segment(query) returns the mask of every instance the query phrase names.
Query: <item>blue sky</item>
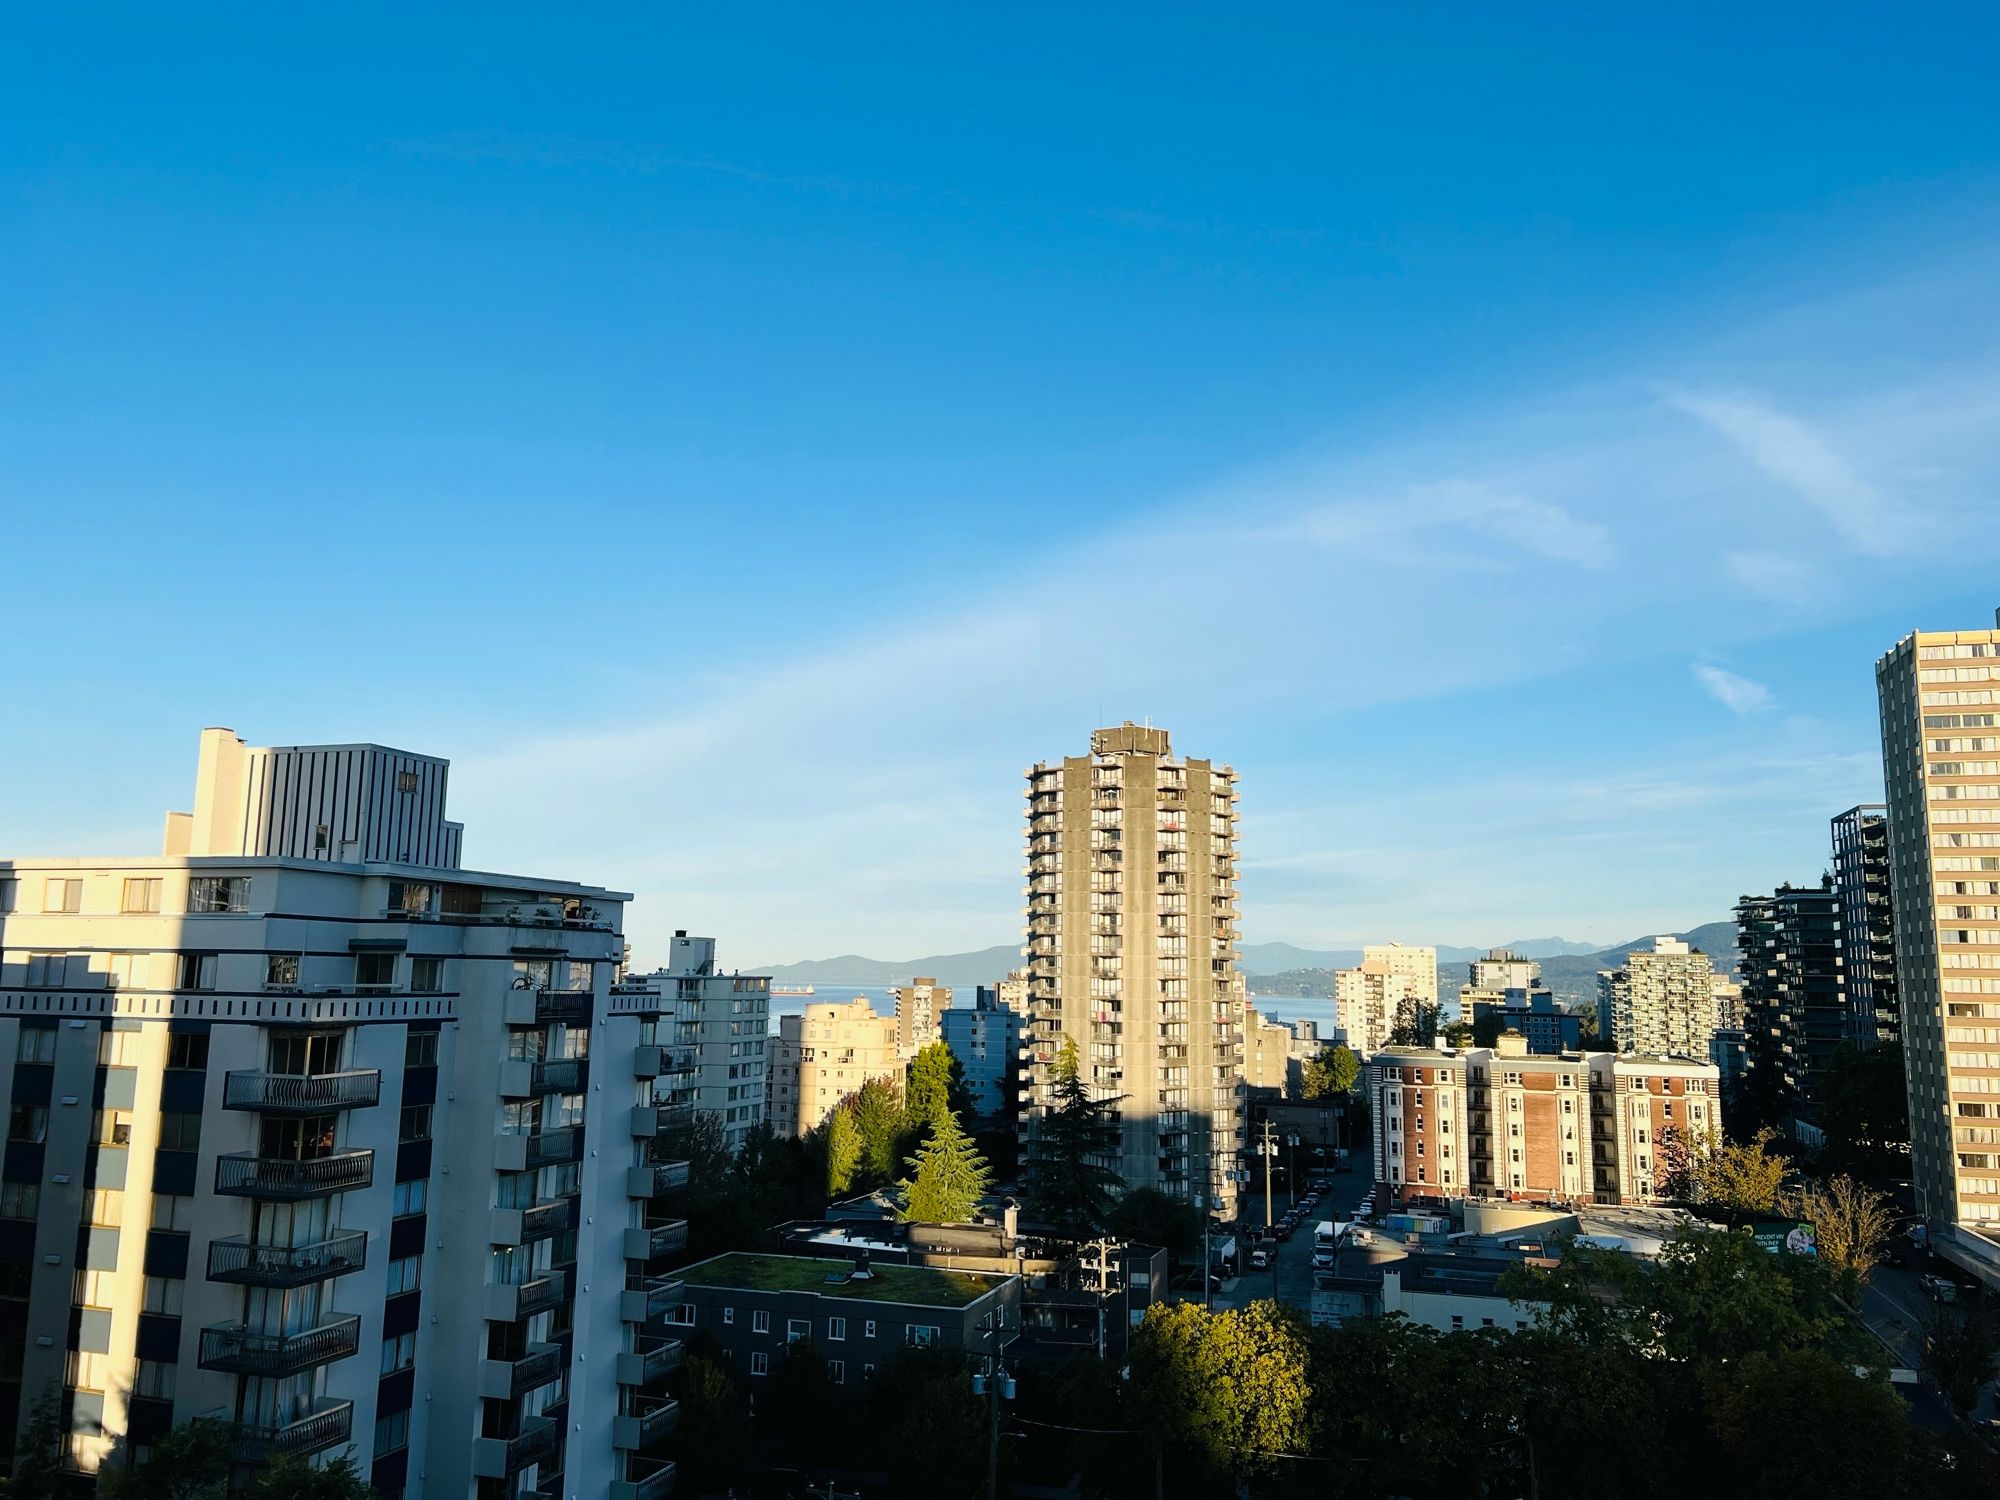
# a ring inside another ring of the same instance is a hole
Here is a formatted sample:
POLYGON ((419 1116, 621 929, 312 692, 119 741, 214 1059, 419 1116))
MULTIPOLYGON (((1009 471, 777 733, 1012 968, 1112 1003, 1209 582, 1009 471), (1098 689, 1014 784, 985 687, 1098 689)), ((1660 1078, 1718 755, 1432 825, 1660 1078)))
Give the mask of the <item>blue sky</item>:
POLYGON ((1079 747, 1096 721, 1148 717, 1245 777, 1244 935, 1253 941, 1612 939, 1719 918, 1740 891, 1821 869, 1829 814, 1879 792, 1871 661, 1908 628, 1984 624, 1998 602, 1995 16, 1986 7, 1767 6, 1259 10, 1020 8, 952 21, 922 7, 665 17, 652 7, 361 7, 311 14, 52 7, 16 18, 0 72, 0 476, 14 645, 0 663, 0 850, 148 850, 162 809, 186 802, 198 727, 225 722, 258 744, 371 738, 452 756, 469 861, 633 888, 639 956, 674 926, 715 932, 740 963, 854 950, 890 957, 1008 942, 1018 930, 1020 769, 1079 747))

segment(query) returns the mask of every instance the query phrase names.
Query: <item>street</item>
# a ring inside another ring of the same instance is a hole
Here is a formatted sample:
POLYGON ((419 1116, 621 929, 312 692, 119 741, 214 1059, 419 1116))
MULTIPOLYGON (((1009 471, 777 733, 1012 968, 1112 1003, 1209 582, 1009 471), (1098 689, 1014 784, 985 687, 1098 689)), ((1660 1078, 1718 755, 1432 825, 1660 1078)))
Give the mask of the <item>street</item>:
MULTIPOLYGON (((1288 1242, 1278 1244, 1275 1270, 1253 1271, 1248 1269, 1251 1248, 1246 1237, 1239 1238, 1244 1274, 1225 1283, 1214 1299, 1216 1307, 1243 1307, 1250 1302, 1273 1297, 1304 1309, 1310 1307, 1313 1282, 1314 1227, 1321 1221, 1348 1218, 1372 1185, 1364 1153, 1356 1152, 1357 1170, 1332 1176, 1332 1188, 1325 1193, 1288 1242)), ((1253 1195, 1242 1199, 1242 1220, 1261 1228, 1265 1214, 1260 1180, 1253 1195)), ((1281 1191, 1273 1200, 1272 1219, 1280 1217, 1292 1199, 1281 1191)))

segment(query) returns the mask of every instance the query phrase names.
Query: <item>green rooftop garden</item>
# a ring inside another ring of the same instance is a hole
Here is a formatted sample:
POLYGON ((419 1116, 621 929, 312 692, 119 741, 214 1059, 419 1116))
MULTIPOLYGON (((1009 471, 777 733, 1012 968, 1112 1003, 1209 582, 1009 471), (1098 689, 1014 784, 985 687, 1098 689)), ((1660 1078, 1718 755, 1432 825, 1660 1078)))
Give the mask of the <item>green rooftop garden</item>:
POLYGON ((688 1286, 710 1286, 766 1292, 800 1291, 856 1300, 960 1308, 993 1291, 1005 1278, 916 1266, 875 1264, 866 1279, 852 1279, 850 1263, 843 1259, 786 1256, 733 1252, 674 1272, 688 1286))

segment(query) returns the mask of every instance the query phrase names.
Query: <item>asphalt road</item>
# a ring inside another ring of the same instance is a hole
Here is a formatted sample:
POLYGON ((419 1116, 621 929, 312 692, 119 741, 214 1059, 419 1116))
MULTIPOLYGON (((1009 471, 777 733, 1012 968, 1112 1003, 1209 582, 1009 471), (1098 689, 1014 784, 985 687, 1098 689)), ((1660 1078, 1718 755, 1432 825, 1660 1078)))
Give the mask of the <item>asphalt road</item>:
MULTIPOLYGON (((1311 1265, 1314 1247, 1314 1228, 1319 1221, 1348 1218, 1372 1184, 1366 1169, 1334 1175, 1332 1188, 1322 1197, 1288 1242, 1279 1245, 1275 1269, 1248 1271, 1249 1244, 1240 1240, 1245 1274, 1226 1283, 1214 1297, 1215 1306, 1241 1307, 1255 1300, 1272 1298, 1309 1309, 1314 1282, 1311 1265)), ((1243 1202, 1242 1217, 1246 1222, 1261 1226, 1265 1217, 1262 1196, 1260 1192, 1243 1202)), ((1273 1200, 1273 1218, 1281 1216, 1292 1200, 1281 1192, 1273 1200)))

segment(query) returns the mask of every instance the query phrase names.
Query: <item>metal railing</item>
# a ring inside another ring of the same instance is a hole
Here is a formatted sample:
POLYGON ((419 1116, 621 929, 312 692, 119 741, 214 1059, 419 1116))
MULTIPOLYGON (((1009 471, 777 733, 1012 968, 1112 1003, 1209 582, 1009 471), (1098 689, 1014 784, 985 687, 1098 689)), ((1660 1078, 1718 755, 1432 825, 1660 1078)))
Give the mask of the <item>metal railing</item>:
POLYGON ((232 1071, 225 1074, 224 1108, 293 1114, 317 1114, 344 1109, 373 1106, 379 1102, 381 1071, 367 1069, 308 1075, 283 1074, 260 1071, 232 1071))
POLYGON ((367 1236, 363 1231, 337 1233, 317 1243, 294 1246, 266 1245, 238 1236, 210 1241, 206 1275, 209 1281, 282 1288, 302 1286, 362 1269, 365 1264, 367 1236))
POLYGON ((352 1401, 340 1401, 321 1405, 307 1415, 289 1423, 270 1426, 247 1424, 238 1427, 231 1443, 231 1456, 241 1463, 263 1463, 277 1457, 302 1457, 349 1441, 352 1429, 352 1401))
POLYGON ((230 1153, 216 1157, 215 1193, 280 1201, 296 1201, 364 1188, 371 1184, 374 1152, 369 1149, 356 1149, 308 1159, 262 1157, 254 1153, 230 1153))
POLYGON ((274 1377, 296 1373, 354 1355, 359 1346, 359 1316, 349 1315, 292 1335, 254 1331, 241 1324, 212 1325, 201 1330, 198 1364, 203 1368, 257 1376, 274 1377))

